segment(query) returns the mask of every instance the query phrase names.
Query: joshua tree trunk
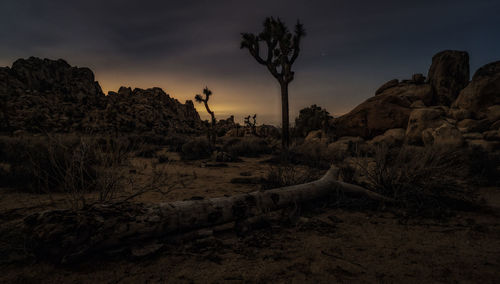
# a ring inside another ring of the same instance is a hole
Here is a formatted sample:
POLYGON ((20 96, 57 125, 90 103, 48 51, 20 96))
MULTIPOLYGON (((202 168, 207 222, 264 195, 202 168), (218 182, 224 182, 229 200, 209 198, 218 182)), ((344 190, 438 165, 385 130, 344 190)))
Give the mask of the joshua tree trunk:
POLYGON ((336 194, 340 191, 347 194, 360 195, 376 200, 388 202, 392 200, 356 185, 348 184, 337 180, 338 168, 333 167, 320 179, 309 183, 279 188, 266 191, 259 191, 227 197, 223 197, 192 201, 181 201, 157 204, 121 203, 91 205, 86 208, 77 211, 67 210, 55 210, 37 213, 24 219, 24 229, 35 252, 39 257, 60 261, 70 261, 91 252, 111 250, 134 247, 152 240, 161 241, 196 230, 265 215, 269 212, 295 205, 316 200, 323 200, 328 196, 336 194))
POLYGON ((213 150, 215 148, 216 140, 216 135, 215 131, 216 125, 216 121, 215 116, 213 111, 211 111, 209 107, 207 102, 205 100, 204 104, 207 111, 210 114, 211 118, 211 124, 209 132, 209 142, 213 150))
POLYGON ((280 83, 281 89, 282 111, 282 145, 283 149, 288 149, 289 147, 290 142, 289 133, 289 112, 288 91, 288 83, 284 82, 280 83))

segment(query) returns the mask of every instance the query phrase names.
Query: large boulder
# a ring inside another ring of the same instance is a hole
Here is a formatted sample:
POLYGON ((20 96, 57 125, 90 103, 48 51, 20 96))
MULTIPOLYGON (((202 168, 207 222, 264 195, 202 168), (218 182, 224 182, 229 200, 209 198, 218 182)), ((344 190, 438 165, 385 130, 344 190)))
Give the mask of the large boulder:
POLYGON ((435 145, 443 146, 448 147, 457 148, 462 146, 464 142, 464 139, 460 131, 454 126, 448 122, 444 122, 443 124, 438 127, 434 129, 429 128, 425 129, 422 133, 422 137, 423 141, 426 146, 435 145))
POLYGON ((458 128, 461 132, 466 133, 483 132, 489 129, 490 125, 490 123, 487 119, 479 120, 469 119, 465 119, 458 122, 457 125, 458 128))
POLYGON ((328 152, 334 155, 344 153, 351 152, 355 152, 357 151, 359 146, 364 143, 364 139, 360 137, 355 137, 345 136, 347 137, 342 137, 337 140, 338 141, 333 142, 328 145, 328 152))
MULTIPOLYGON (((485 112, 486 118, 491 121, 496 121, 500 120, 500 105, 495 105, 488 107, 485 112)), ((499 95, 500 97, 500 94, 499 95)))
POLYGON ((95 98, 103 95, 101 88, 94 78, 93 72, 88 68, 84 68, 72 67, 65 61, 61 59, 57 60, 53 60, 31 57, 28 59, 19 59, 13 63, 11 70, 14 76, 22 83, 24 88, 30 90, 35 90, 39 92, 49 92, 58 95, 72 96, 76 99, 95 98))
POLYGON ((326 133, 322 130, 313 130, 312 132, 311 130, 305 138, 305 142, 310 143, 327 143, 329 139, 326 133))
POLYGON ((445 50, 434 55, 432 59, 432 64, 428 73, 428 81, 432 86, 437 104, 442 105, 450 105, 457 97, 460 91, 468 84, 470 75, 469 64, 469 56, 467 52, 463 51, 445 50))
POLYGON ((380 94, 368 99, 350 112, 340 117, 333 119, 331 125, 332 131, 337 137, 346 136, 357 136, 369 139, 382 134, 389 129, 398 128, 406 128, 411 111, 411 105, 416 101, 421 101, 426 104, 430 104, 432 100, 432 91, 430 85, 426 84, 419 84, 404 82, 386 89, 380 94))
POLYGON ((397 79, 393 79, 385 83, 380 87, 376 90, 375 95, 379 95, 380 94, 386 90, 390 88, 398 86, 399 82, 399 80, 397 79))
POLYGON ((397 128, 395 129, 390 129, 388 130, 382 135, 377 136, 373 138, 370 142, 370 144, 375 145, 384 145, 384 144, 390 147, 401 145, 404 141, 405 137, 405 129, 401 128, 397 128))
POLYGON ((480 118, 488 108, 494 105, 500 105, 500 60, 486 65, 480 68, 474 75, 471 82, 467 86, 466 88, 461 91, 457 99, 453 104, 453 108, 471 111, 476 118, 480 118))
POLYGON ((445 118, 444 117, 445 113, 442 109, 434 107, 436 108, 423 108, 415 109, 411 112, 406 130, 406 140, 408 144, 412 144, 419 145, 423 143, 422 136, 423 131, 429 128, 433 129, 439 126, 445 122, 445 118))

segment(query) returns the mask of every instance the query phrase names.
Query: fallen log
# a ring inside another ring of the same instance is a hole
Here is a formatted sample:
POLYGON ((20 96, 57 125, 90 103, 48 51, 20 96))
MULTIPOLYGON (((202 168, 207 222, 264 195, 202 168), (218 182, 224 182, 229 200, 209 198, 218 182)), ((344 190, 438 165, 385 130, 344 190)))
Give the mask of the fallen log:
POLYGON ((332 167, 321 179, 308 183, 263 191, 259 191, 227 197, 152 204, 131 203, 127 202, 104 204, 95 204, 79 210, 54 210, 37 213, 25 218, 24 223, 24 229, 34 253, 39 257, 64 262, 80 257, 90 252, 118 248, 116 247, 133 246, 149 240, 159 240, 203 228, 207 228, 236 221, 244 220, 293 205, 321 199, 338 192, 349 194, 362 195, 375 200, 386 202, 392 202, 392 200, 356 185, 345 183, 337 180, 338 174, 338 168, 332 167))

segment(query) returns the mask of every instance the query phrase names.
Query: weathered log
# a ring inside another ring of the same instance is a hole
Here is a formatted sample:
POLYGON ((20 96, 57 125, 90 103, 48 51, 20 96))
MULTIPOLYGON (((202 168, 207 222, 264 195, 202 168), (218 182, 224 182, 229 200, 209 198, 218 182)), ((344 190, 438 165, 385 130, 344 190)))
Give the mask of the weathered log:
POLYGON ((199 200, 182 201, 154 204, 124 203, 96 204, 77 211, 71 210, 55 210, 42 212, 26 217, 24 224, 25 230, 35 252, 38 256, 64 262, 92 251, 110 249, 127 246, 133 246, 147 240, 157 240, 199 229, 216 226, 234 221, 238 221, 257 216, 292 205, 324 198, 339 191, 349 194, 363 195, 371 199, 388 202, 393 200, 358 186, 338 181, 338 171, 337 167, 333 167, 320 179, 309 183, 232 196, 199 200))

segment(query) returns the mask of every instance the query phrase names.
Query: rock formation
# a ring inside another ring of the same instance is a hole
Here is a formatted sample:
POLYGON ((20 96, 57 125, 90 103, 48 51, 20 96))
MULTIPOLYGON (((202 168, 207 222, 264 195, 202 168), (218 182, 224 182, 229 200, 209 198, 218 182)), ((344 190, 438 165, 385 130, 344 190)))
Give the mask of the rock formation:
POLYGON ((63 60, 53 60, 31 57, 27 59, 20 59, 13 63, 12 67, 0 68, 0 115, 2 119, 0 125, 0 131, 9 132, 20 130, 35 132, 71 132, 75 131, 88 132, 148 132, 165 133, 169 131, 182 132, 194 132, 202 127, 201 121, 191 101, 182 104, 168 95, 158 88, 144 90, 140 89, 120 88, 119 92, 110 92, 108 96, 104 95, 98 82, 95 81, 93 72, 87 68, 73 67, 63 60))
POLYGON ((432 87, 434 92, 436 104, 449 106, 457 97, 459 93, 469 82, 469 56, 467 52, 461 51, 445 50, 434 55, 432 59, 432 64, 428 73, 428 81, 432 87))
MULTIPOLYGON (((368 99, 348 113, 330 121, 330 133, 334 134, 333 138, 342 141, 351 137, 361 137, 372 145, 387 144, 391 146, 403 143, 415 145, 442 145, 448 147, 460 147, 464 145, 481 148, 489 152, 495 152, 500 151, 500 61, 491 63, 479 68, 469 83, 469 70, 468 53, 461 51, 453 51, 447 50, 434 55, 426 80, 422 74, 414 74, 411 80, 401 80, 395 79, 383 84, 376 92, 374 97, 368 99)), ((335 142, 331 145, 343 144, 335 142)))
POLYGON ((500 105, 500 60, 486 65, 480 68, 474 75, 471 82, 461 91, 458 97, 452 106, 455 109, 468 111, 470 115, 477 119, 480 118, 486 114, 489 106, 500 105))
POLYGON ((389 129, 398 128, 406 128, 410 114, 412 110, 411 105, 417 101, 421 101, 427 104, 431 104, 432 100, 432 90, 429 84, 418 84, 413 81, 409 80, 387 87, 387 86, 377 95, 368 99, 350 112, 338 118, 334 119, 332 124, 333 132, 337 137, 346 136, 359 136, 368 139, 382 134, 389 129))

